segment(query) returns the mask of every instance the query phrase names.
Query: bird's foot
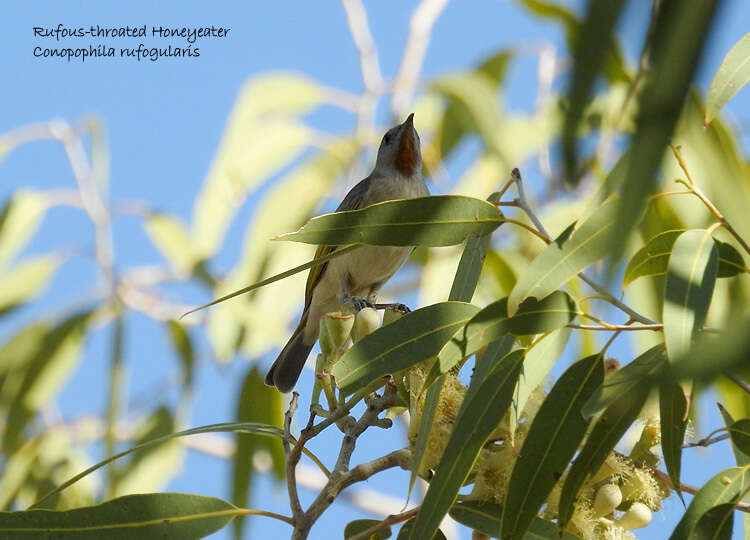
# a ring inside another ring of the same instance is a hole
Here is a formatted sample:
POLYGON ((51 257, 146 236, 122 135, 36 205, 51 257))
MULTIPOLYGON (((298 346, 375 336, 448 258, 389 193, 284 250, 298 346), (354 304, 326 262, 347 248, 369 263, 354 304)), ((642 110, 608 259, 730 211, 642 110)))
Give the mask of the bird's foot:
POLYGON ((343 300, 343 304, 351 304, 357 312, 367 307, 374 308, 374 304, 365 298, 356 296, 345 296, 343 300))
POLYGON ((387 303, 383 304, 374 304, 375 309, 389 309, 404 314, 411 312, 409 307, 402 303, 387 303))

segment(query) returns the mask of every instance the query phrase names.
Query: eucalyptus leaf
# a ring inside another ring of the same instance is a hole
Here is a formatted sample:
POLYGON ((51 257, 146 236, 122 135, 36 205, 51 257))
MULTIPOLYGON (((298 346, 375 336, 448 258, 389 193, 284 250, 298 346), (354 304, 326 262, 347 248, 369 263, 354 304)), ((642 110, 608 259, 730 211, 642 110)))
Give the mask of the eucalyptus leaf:
POLYGON ((688 540, 731 540, 732 536, 735 507, 735 502, 730 502, 715 506, 706 511, 699 519, 695 527, 688 538, 688 540))
MULTIPOLYGON (((380 523, 380 520, 366 519, 357 519, 346 524, 344 531, 344 538, 347 539, 355 536, 380 523)), ((391 537, 392 533, 390 527, 386 527, 381 529, 377 532, 369 536, 366 540, 383 540, 391 537)))
POLYGON ((504 219, 501 212, 493 205, 480 199, 456 195, 442 195, 380 202, 362 209, 337 212, 313 218, 298 231, 281 235, 276 239, 322 245, 337 245, 355 243, 388 246, 446 246, 458 244, 470 235, 482 236, 491 232, 503 223, 504 219))
POLYGON ((502 538, 523 538, 544 502, 572 459, 591 422, 583 416, 581 408, 603 381, 605 375, 602 355, 592 355, 576 362, 561 375, 542 404, 531 425, 511 474, 503 506, 500 533, 502 538))
MULTIPOLYGON (((502 507, 495 503, 475 501, 462 501, 454 504, 449 513, 454 520, 472 529, 495 538, 499 537, 500 525, 500 516, 502 512, 502 507)), ((561 532, 554 523, 535 516, 530 526, 524 537, 524 540, 580 540, 580 537, 568 532, 561 532)))
POLYGON ((750 81, 750 32, 742 37, 738 42, 734 44, 724 58, 715 75, 708 90, 706 101, 705 124, 710 123, 724 106, 731 100, 734 95, 750 81))
POLYGON ((42 193, 28 189, 23 189, 15 192, 5 205, 0 212, 0 269, 7 265, 27 244, 40 225, 45 212, 48 206, 42 193))
MULTIPOLYGON (((661 445, 664 462, 673 486, 680 486, 682 448, 688 421, 688 403, 682 387, 676 380, 669 378, 664 378, 660 384, 659 393, 660 413, 661 445)), ((681 489, 676 487, 677 493, 682 497, 681 489)))

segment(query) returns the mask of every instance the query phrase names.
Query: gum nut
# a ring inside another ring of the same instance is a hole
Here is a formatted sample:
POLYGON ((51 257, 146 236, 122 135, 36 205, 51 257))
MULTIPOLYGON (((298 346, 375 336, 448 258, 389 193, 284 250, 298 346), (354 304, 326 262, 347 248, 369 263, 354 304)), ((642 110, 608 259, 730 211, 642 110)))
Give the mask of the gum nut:
POLYGON ((385 309, 383 317, 383 326, 394 322, 404 316, 403 312, 393 309, 385 309))
POLYGON ((605 516, 611 513, 615 508, 621 504, 622 500, 622 494, 620 488, 615 484, 605 484, 597 490, 593 507, 595 517, 605 516))
POLYGON ((617 523, 621 527, 627 530, 632 530, 641 528, 647 526, 652 521, 652 512, 645 504, 635 501, 623 516, 617 523))
POLYGON ((339 312, 333 312, 324 315, 320 321, 320 330, 319 339, 322 352, 327 355, 335 353, 347 340, 354 324, 354 315, 349 313, 339 312))
POLYGON ((352 331, 352 337, 354 342, 356 342, 373 332, 380 326, 380 315, 374 308, 366 307, 358 312, 355 317, 354 324, 352 331))

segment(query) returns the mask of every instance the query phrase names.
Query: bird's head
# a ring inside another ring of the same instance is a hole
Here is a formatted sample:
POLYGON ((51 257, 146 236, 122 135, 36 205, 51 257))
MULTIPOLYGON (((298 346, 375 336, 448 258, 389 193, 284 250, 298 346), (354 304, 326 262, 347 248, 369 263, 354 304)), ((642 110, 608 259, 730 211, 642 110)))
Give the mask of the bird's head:
POLYGON ((384 135, 378 151, 376 168, 381 170, 388 169, 394 170, 407 179, 421 174, 422 162, 419 137, 413 125, 413 112, 403 123, 393 127, 384 135))

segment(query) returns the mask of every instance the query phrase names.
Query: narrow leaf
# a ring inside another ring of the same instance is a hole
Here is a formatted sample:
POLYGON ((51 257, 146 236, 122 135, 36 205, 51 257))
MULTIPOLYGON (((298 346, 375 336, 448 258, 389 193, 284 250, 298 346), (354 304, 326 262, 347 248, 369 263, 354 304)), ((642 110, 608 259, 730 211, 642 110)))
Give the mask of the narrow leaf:
POLYGON ((168 321, 167 327, 174 347, 182 363, 185 376, 184 383, 187 388, 191 387, 193 383, 193 371, 195 364, 195 355, 194 350, 190 336, 184 326, 176 321, 168 321))
POLYGON ((442 375, 429 385, 426 393, 424 405, 422 410, 417 438, 412 456, 411 470, 407 499, 409 499, 418 475, 422 468, 422 463, 434 422, 436 410, 439 403, 440 394, 446 377, 442 375))
MULTIPOLYGON (((412 530, 416 522, 416 518, 412 518, 403 525, 399 531, 398 535, 397 540, 408 540, 412 534, 412 530)), ((432 540, 447 540, 445 534, 439 529, 437 529, 432 537, 432 540)))
POLYGON ((602 381, 605 374, 602 355, 593 355, 576 362, 562 374, 541 406, 532 423, 510 477, 502 514, 501 537, 510 539, 523 537, 544 502, 572 458, 585 434, 590 422, 581 415, 581 408, 602 381))
POLYGON ((558 520, 559 528, 564 528, 572 517, 574 510, 574 504, 578 492, 588 476, 593 474, 600 469, 608 456, 639 414, 649 394, 649 387, 643 384, 633 392, 622 396, 608 406, 596 422, 586 441, 585 445, 573 462, 568 473, 560 496, 558 520))
POLYGON ((516 312, 520 303, 527 297, 544 298, 586 268, 606 255, 609 251, 612 237, 611 232, 617 205, 617 199, 611 199, 602 205, 569 236, 563 235, 549 244, 531 263, 519 279, 508 298, 508 312, 511 316, 516 312))
POLYGON ((552 331, 565 325, 572 321, 577 310, 574 302, 568 294, 562 291, 556 291, 540 301, 533 298, 526 300, 512 317, 508 317, 507 308, 507 299, 502 299, 487 306, 478 313, 444 345, 438 356, 438 365, 441 372, 445 372, 481 348, 509 333, 517 335, 530 335, 552 331))
POLYGON ((747 33, 736 43, 732 47, 723 60, 712 81, 707 94, 705 117, 705 124, 708 124, 731 99, 734 95, 750 81, 750 33, 747 33))
POLYGON ((750 455, 750 419, 744 418, 736 421, 727 427, 727 431, 728 431, 733 444, 736 449, 746 455, 750 455))
POLYGON ((6 267, 16 254, 22 251, 38 228, 48 206, 42 193, 32 190, 18 190, 0 211, 0 268, 6 267))
POLYGON ((480 236, 493 232, 504 220, 502 214, 494 205, 480 199, 455 195, 443 195, 382 202, 359 210, 337 212, 313 218, 296 232, 281 235, 276 239, 314 244, 337 245, 356 243, 389 246, 447 246, 459 244, 471 234, 480 236))
POLYGON ((747 467, 734 467, 723 470, 714 476, 696 493, 682 518, 671 535, 670 540, 680 540, 688 538, 695 528, 702 515, 715 506, 735 501, 750 485, 750 477, 747 471, 747 467))
POLYGON ((111 540, 130 540, 134 538, 141 540, 161 540, 165 538, 199 539, 221 529, 237 515, 241 515, 241 510, 223 500, 212 497, 179 493, 156 493, 124 496, 98 505, 65 511, 33 510, 0 513, 0 536, 6 538, 35 540, 48 537, 57 539, 104 538, 111 540))
POLYGON ((626 179, 621 188, 621 195, 610 251, 614 262, 619 261, 624 251, 627 240, 646 205, 647 197, 655 191, 657 184, 657 172, 681 112, 695 70, 699 63, 704 44, 716 12, 717 0, 708 0, 695 5, 694 9, 686 10, 682 0, 662 0, 653 28, 653 39, 650 45, 650 62, 649 76, 638 101, 638 113, 634 135, 629 150, 637 159, 630 160, 626 179))
POLYGON ((61 261, 60 257, 50 255, 24 260, 9 268, 0 271, 0 282, 2 286, 0 290, 0 314, 6 313, 18 306, 33 299, 44 291, 59 266, 61 261))
MULTIPOLYGON (((493 537, 498 537, 500 528, 500 516, 502 512, 502 507, 496 503, 473 501, 462 501, 453 505, 449 514, 454 520, 472 529, 493 537)), ((554 523, 535 516, 523 540, 580 540, 578 536, 568 532, 560 532, 554 523)))
MULTIPOLYGON (((285 461, 283 449, 280 440, 252 434, 238 434, 236 449, 232 465, 232 502, 240 507, 247 507, 251 492, 254 459, 258 453, 265 452, 272 464, 272 471, 278 480, 283 479, 285 475, 285 461)), ((281 426, 283 421, 281 394, 274 389, 265 385, 263 377, 256 366, 249 370, 242 384, 236 407, 236 421, 281 426)), ((244 519, 238 518, 234 523, 234 535, 237 539, 241 538, 244 519)))
POLYGON ((659 344, 646 351, 631 362, 612 374, 606 377, 601 387, 597 389, 583 407, 582 412, 584 416, 589 417, 606 408, 621 396, 629 394, 644 385, 650 385, 658 379, 656 377, 666 365, 666 356, 663 344, 659 344))
POLYGON ((422 361, 436 356, 445 343, 480 309, 475 306, 459 302, 444 302, 422 308, 412 312, 392 323, 382 327, 356 343, 336 362, 331 371, 338 386, 345 395, 349 395, 379 377, 400 371, 422 361))
POLYGON ((424 499, 410 538, 415 539, 431 539, 443 518, 453 504, 460 488, 469 474, 486 440, 495 429, 509 407, 512 397, 513 390, 517 381, 524 355, 523 350, 516 350, 507 355, 488 373, 475 393, 463 402, 455 420, 453 430, 442 457, 424 499))
POLYGON ((682 387, 675 379, 666 378, 661 381, 659 392, 661 435, 661 444, 665 465, 671 481, 681 498, 680 481, 682 448, 688 419, 688 404, 682 387))
POLYGON ((711 236, 711 230, 689 230, 680 235, 675 242, 669 260, 666 279, 663 315, 665 342, 668 356, 672 361, 689 350, 696 333, 700 331, 705 321, 713 292, 718 268, 718 250, 711 236))
POLYGON ((573 51, 573 70, 569 89, 567 94, 569 103, 562 128, 562 147, 564 164, 569 182, 574 185, 577 172, 577 135, 580 122, 605 58, 609 48, 605 45, 613 41, 614 29, 624 4, 623 0, 613 0, 606 2, 593 0, 588 3, 587 13, 577 33, 573 51))
MULTIPOLYGON (((740 466, 748 465, 750 462, 750 454, 746 454, 738 449, 736 445, 732 446, 737 465, 740 466)), ((727 428, 733 424, 734 424, 734 420, 727 410, 720 404, 717 404, 724 420, 725 425, 727 428)))

